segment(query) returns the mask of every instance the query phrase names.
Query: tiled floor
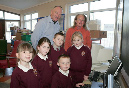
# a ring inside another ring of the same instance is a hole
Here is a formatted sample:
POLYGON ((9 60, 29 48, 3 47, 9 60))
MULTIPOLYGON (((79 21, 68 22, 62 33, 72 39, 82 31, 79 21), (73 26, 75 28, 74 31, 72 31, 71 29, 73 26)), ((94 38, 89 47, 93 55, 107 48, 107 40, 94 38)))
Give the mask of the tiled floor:
POLYGON ((7 76, 3 77, 3 73, 0 73, 0 88, 10 88, 11 76, 7 76))

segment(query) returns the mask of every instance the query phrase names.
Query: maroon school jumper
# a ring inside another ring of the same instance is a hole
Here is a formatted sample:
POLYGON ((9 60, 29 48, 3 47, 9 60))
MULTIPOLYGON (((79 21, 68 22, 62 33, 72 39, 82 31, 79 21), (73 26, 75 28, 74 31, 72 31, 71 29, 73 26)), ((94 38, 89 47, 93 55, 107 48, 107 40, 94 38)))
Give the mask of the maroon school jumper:
POLYGON ((52 74, 54 75, 59 69, 58 65, 57 67, 58 58, 59 56, 66 53, 63 47, 62 48, 61 46, 59 51, 55 50, 54 49, 52 45, 51 48, 51 52, 50 53, 52 61, 52 74))
POLYGON ((50 57, 49 55, 47 60, 46 58, 46 62, 43 58, 42 60, 38 55, 36 55, 33 60, 32 63, 34 65, 37 67, 37 71, 38 70, 42 80, 42 88, 50 88, 52 79, 52 62, 50 57))
POLYGON ((11 78, 10 88, 42 88, 40 86, 40 82, 41 82, 39 73, 36 71, 36 68, 35 70, 33 66, 33 69, 31 69, 26 72, 25 72, 21 69, 18 67, 16 67, 13 72, 11 78))
POLYGON ((84 78, 84 75, 89 76, 89 75, 91 71, 92 61, 91 57, 91 53, 90 49, 86 46, 83 45, 80 49, 78 49, 74 46, 69 47, 68 51, 67 49, 67 54, 69 55, 71 60, 71 64, 70 68, 73 74, 73 81, 76 83, 74 84, 78 83, 83 82, 84 78))
POLYGON ((72 83, 72 79, 71 72, 69 72, 68 77, 62 74, 61 72, 57 71, 53 76, 51 88, 73 88, 72 83))

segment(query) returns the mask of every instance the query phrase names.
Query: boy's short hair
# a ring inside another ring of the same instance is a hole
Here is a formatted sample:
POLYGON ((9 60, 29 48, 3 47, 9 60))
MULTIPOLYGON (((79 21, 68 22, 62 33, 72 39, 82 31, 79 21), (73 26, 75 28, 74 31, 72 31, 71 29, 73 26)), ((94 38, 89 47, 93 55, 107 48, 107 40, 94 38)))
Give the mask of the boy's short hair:
POLYGON ((54 40, 58 34, 59 35, 60 35, 64 37, 64 34, 61 32, 56 33, 54 36, 54 40))
POLYGON ((59 56, 58 59, 58 63, 60 59, 63 58, 69 58, 70 60, 70 56, 66 55, 67 54, 63 54, 59 56))

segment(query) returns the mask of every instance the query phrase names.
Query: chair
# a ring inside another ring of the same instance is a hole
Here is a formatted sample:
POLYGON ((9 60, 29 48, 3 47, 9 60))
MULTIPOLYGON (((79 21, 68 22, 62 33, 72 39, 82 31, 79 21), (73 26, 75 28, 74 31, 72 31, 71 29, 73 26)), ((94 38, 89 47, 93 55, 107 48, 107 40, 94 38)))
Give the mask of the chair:
MULTIPOLYGON (((17 66, 17 62, 16 55, 18 45, 22 43, 22 41, 14 41, 14 47, 12 51, 11 55, 4 55, 5 60, 0 60, 0 69, 1 67, 3 71, 3 75, 4 77, 5 73, 6 68, 15 67, 17 66)), ((7 49, 7 46, 6 47, 7 49)))
POLYGON ((95 67, 99 64, 100 64, 98 60, 97 59, 98 54, 100 49, 104 48, 102 45, 98 44, 92 44, 91 54, 92 58, 92 71, 94 68, 95 67))
POLYGON ((9 67, 8 66, 7 60, 6 60, 7 46, 7 40, 0 40, 0 67, 3 73, 3 77, 5 73, 5 68, 9 67))
POLYGON ((0 60, 5 60, 6 59, 5 56, 7 52, 7 40, 0 40, 0 60))
POLYGON ((94 70, 102 73, 106 71, 107 70, 109 65, 109 61, 112 60, 113 49, 106 48, 102 48, 101 50, 100 48, 97 58, 97 60, 100 64, 95 67, 94 66, 94 70))

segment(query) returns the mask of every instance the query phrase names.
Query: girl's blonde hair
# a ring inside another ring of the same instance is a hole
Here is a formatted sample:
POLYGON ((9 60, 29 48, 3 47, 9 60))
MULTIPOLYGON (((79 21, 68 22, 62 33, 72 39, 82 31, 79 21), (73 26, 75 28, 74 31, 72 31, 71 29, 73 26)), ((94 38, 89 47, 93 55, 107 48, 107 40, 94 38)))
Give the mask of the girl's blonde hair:
POLYGON ((77 31, 72 34, 71 42, 73 42, 73 40, 76 36, 82 39, 83 41, 83 37, 81 33, 82 32, 77 31))
POLYGON ((33 53, 33 49, 30 43, 26 42, 24 42, 20 44, 17 48, 17 53, 19 53, 23 51, 28 51, 33 53))

